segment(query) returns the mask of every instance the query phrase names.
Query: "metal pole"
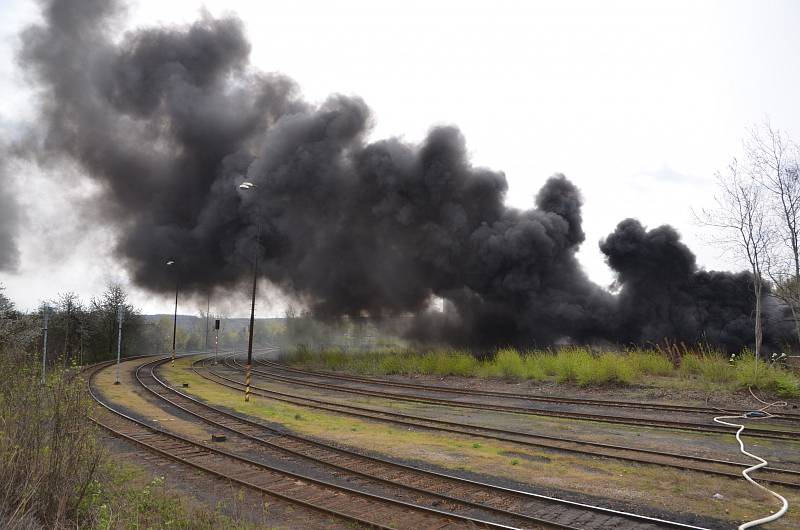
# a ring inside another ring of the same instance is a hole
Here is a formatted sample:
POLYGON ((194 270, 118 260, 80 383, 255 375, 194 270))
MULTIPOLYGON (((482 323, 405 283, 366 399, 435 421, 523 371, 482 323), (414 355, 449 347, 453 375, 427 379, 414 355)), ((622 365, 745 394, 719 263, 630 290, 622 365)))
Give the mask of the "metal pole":
POLYGON ((44 317, 44 325, 43 330, 44 334, 43 339, 43 345, 42 368, 42 384, 46 383, 45 382, 46 362, 47 343, 48 329, 48 318, 49 320, 48 308, 46 305, 43 309, 44 317))
POLYGON ((116 370, 115 385, 120 384, 120 369, 121 347, 122 330, 123 318, 123 310, 122 306, 118 306, 118 346, 117 357, 116 370))
POLYGON ((174 366, 175 359, 176 353, 176 338, 177 316, 178 301, 179 285, 177 275, 177 270, 176 273, 176 281, 175 304, 173 326, 172 351, 171 352, 171 366, 175 367, 174 366))
POLYGON ((208 352, 208 341, 210 328, 209 327, 209 323, 210 301, 210 290, 208 293, 207 303, 206 322, 205 341, 204 346, 205 352, 208 352))
POLYGON ((218 326, 215 330, 215 345, 214 364, 216 365, 218 361, 217 362, 218 352, 219 333, 219 329, 218 326))
POLYGON ((257 283, 258 261, 261 229, 259 225, 259 229, 256 241, 255 249, 254 266, 251 309, 248 347, 248 351, 245 382, 246 386, 245 391, 245 401, 248 402, 251 391, 251 375, 252 353, 254 326, 254 310, 255 304, 257 283))

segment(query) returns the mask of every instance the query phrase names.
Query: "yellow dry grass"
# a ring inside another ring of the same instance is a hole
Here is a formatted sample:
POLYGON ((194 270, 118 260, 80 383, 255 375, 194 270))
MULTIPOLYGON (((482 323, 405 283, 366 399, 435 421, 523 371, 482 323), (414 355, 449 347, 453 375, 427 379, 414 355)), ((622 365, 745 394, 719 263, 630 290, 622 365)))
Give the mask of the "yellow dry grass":
MULTIPOLYGON (((245 404, 242 393, 205 380, 190 370, 192 359, 181 359, 174 368, 164 366, 161 373, 176 386, 188 381, 190 388, 182 390, 216 405, 282 425, 298 433, 405 460, 423 462, 449 469, 468 471, 512 480, 537 486, 544 486, 631 502, 660 510, 684 511, 727 520, 747 520, 766 514, 776 503, 759 491, 747 486, 744 481, 651 465, 642 465, 609 459, 548 451, 480 438, 414 430, 288 404, 257 396, 245 404), (723 495, 725 500, 713 499, 716 493, 723 495)), ((800 519, 791 513, 770 528, 800 528, 800 519)), ((795 490, 780 490, 794 504, 800 502, 800 497, 795 490)))

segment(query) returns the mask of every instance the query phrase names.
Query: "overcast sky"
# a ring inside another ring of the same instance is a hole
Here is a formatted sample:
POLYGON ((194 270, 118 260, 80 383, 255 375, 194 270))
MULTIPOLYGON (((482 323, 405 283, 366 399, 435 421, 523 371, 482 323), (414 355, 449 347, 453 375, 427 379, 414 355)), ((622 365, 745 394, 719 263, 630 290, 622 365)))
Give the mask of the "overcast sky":
MULTIPOLYGON (((240 0, 141 0, 131 5, 129 26, 191 22, 205 8, 213 15, 234 12, 244 21, 252 46, 252 62, 264 71, 279 71, 297 80, 308 100, 321 101, 332 92, 359 95, 371 106, 376 120, 372 139, 395 136, 418 142, 433 124, 455 124, 463 130, 474 164, 504 171, 509 181, 508 204, 521 208, 532 207, 534 195, 549 175, 561 171, 583 190, 585 242, 578 256, 591 279, 605 286, 614 280, 596 244, 624 218, 635 217, 651 228, 665 223, 677 227, 705 269, 741 269, 708 241, 714 236, 693 224, 691 211, 713 203, 714 174, 739 153, 747 128, 769 116, 773 125, 800 140, 800 1, 645 2, 417 1, 328 1, 256 2, 240 0)), ((91 199, 95 186, 76 174, 42 176, 36 168, 15 166, 12 191, 24 208, 19 272, 0 274, 8 295, 26 310, 58 292, 74 291, 86 299, 99 293, 107 280, 128 280, 111 255, 114 233, 70 216, 70 204, 91 199), (79 244, 58 244, 80 233, 79 244)), ((31 115, 30 92, 14 62, 17 31, 38 18, 35 1, 0 0, 0 135, 11 138, 31 115)), ((134 301, 146 312, 169 312, 171 302, 134 290, 134 301)), ((248 293, 232 293, 221 311, 244 314, 248 293)), ((263 296, 259 314, 281 314, 282 303, 268 304, 263 296)))

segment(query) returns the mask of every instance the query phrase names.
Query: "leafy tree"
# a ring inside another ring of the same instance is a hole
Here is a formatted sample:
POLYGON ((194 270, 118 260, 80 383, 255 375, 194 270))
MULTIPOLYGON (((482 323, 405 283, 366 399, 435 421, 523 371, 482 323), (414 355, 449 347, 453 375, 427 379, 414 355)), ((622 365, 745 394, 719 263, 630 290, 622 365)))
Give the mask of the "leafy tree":
POLYGON ((87 348, 90 360, 95 361, 114 357, 116 353, 116 342, 118 326, 118 311, 123 312, 123 352, 130 352, 137 344, 138 336, 143 324, 139 310, 128 302, 128 294, 120 284, 112 282, 108 284, 105 292, 98 298, 92 298, 89 305, 87 348))

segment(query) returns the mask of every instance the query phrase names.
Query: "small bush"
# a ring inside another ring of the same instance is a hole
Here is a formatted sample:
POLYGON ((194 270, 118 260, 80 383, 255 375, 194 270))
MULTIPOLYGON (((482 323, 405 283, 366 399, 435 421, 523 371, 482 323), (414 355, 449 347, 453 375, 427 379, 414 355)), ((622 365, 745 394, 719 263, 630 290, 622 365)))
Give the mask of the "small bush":
POLYGON ((770 365, 761 360, 756 360, 752 353, 747 352, 735 364, 735 377, 738 385, 743 388, 750 388, 775 392, 782 397, 800 397, 800 380, 792 374, 777 366, 770 365))
POLYGON ((728 361, 719 354, 710 353, 702 355, 684 355, 681 360, 681 364, 679 368, 679 373, 686 377, 694 376, 706 382, 712 383, 723 384, 731 383, 736 379, 735 370, 728 361))
POLYGON ((580 365, 578 369, 576 382, 581 386, 590 385, 598 385, 621 384, 625 385, 632 384, 635 376, 635 372, 629 363, 621 355, 610 353, 604 353, 600 357, 591 359, 591 360, 580 365))
MULTIPOLYGON (((224 507, 235 515, 236 519, 220 514, 215 510, 171 490, 165 485, 164 477, 155 477, 147 480, 147 474, 135 466, 113 464, 109 462, 101 470, 96 481, 90 484, 86 501, 82 503, 80 520, 84 527, 107 530, 118 529, 170 528, 180 530, 253 530, 264 526, 245 522, 239 514, 243 497, 232 491, 232 501, 217 505, 217 509, 224 507)), ((250 506, 247 510, 253 515, 250 506)))
POLYGON ((540 353, 528 353, 523 357, 525 378, 536 381, 542 381, 548 379, 547 365, 553 357, 551 355, 540 353))
POLYGON ((65 371, 55 368, 50 371, 45 386, 41 384, 38 370, 24 360, 24 356, 15 358, 6 351, 0 351, 0 464, 0 511, 41 522, 50 527, 59 527, 75 520, 78 508, 103 457, 102 448, 95 438, 95 427, 85 418, 91 406, 84 382, 80 378, 70 379, 65 371))
POLYGON ((661 376, 670 376, 673 372, 673 366, 670 360, 663 355, 653 351, 632 351, 627 354, 627 360, 634 371, 638 374, 661 376))
POLYGON ((517 380, 525 378, 526 373, 525 362, 516 349, 508 348, 497 351, 495 357, 492 362, 493 370, 497 376, 517 380))
MULTIPOLYGON (((393 355, 389 354, 383 356, 378 360, 376 372, 389 375, 394 374, 399 374, 407 372, 408 361, 397 355, 393 355)), ((365 370, 359 370, 363 372, 365 370)))
POLYGON ((555 358, 555 374, 558 382, 578 382, 581 372, 587 370, 586 366, 591 364, 593 359, 590 353, 583 349, 574 348, 559 351, 555 358))
POLYGON ((752 387, 775 392, 784 397, 800 396, 800 383, 797 377, 781 369, 770 367, 761 361, 759 373, 754 372, 752 354, 745 351, 735 365, 731 365, 723 354, 706 348, 697 353, 684 353, 676 370, 669 358, 660 351, 632 350, 624 353, 608 352, 596 355, 584 348, 574 347, 564 348, 556 352, 536 351, 521 353, 515 348, 500 349, 493 356, 477 357, 469 352, 450 350, 433 350, 422 353, 416 351, 387 348, 377 351, 349 353, 335 348, 314 353, 301 346, 293 353, 282 357, 283 361, 309 368, 332 370, 347 370, 364 374, 425 374, 429 375, 498 378, 542 381, 547 380, 582 385, 632 385, 641 376, 679 376, 694 379, 704 384, 736 385, 740 388, 752 387))
POLYGON ((558 373, 558 361, 556 356, 548 352, 535 352, 527 356, 526 361, 528 372, 535 379, 545 379, 548 377, 555 377, 558 373))
POLYGON ((442 373, 439 375, 471 376, 475 374, 477 367, 479 363, 473 356, 468 353, 460 351, 456 351, 448 356, 445 352, 444 357, 448 359, 448 368, 446 373, 442 373))

